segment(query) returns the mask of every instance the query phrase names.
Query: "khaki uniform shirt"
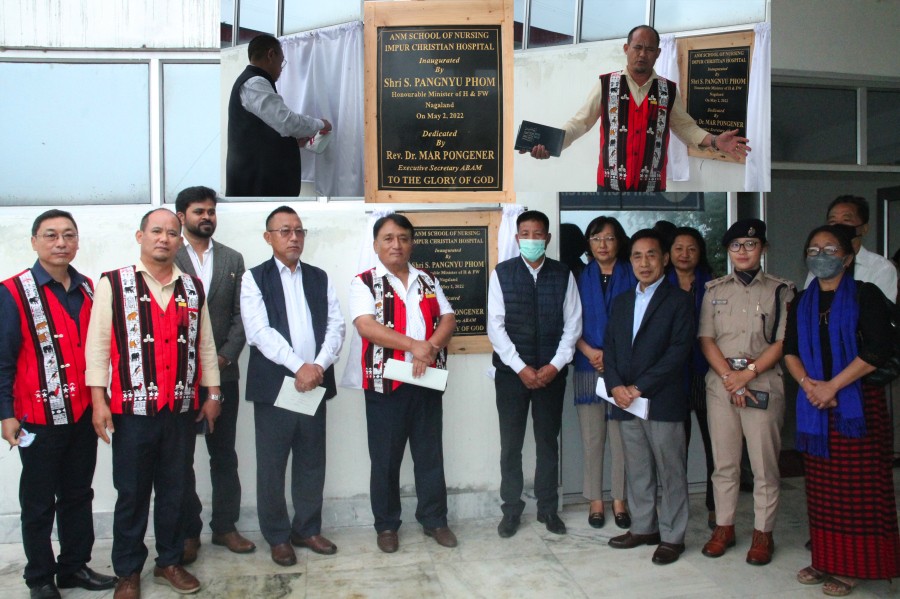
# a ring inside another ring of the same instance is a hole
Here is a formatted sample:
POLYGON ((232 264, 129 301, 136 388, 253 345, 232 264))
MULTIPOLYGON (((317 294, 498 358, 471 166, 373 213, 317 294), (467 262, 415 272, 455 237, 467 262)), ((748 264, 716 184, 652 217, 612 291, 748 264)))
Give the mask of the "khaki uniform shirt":
MULTIPOLYGON (((770 340, 775 341, 783 340, 786 327, 787 309, 796 292, 794 284, 790 281, 766 273, 760 270, 749 285, 744 285, 734 273, 708 282, 701 310, 698 337, 713 338, 725 358, 743 358, 756 359, 771 345, 770 340)), ((767 391, 761 384, 769 378, 767 371, 751 382, 752 388, 767 391)), ((776 364, 769 372, 780 377, 781 373, 780 364, 776 364)), ((718 376, 711 370, 712 376, 718 376)))

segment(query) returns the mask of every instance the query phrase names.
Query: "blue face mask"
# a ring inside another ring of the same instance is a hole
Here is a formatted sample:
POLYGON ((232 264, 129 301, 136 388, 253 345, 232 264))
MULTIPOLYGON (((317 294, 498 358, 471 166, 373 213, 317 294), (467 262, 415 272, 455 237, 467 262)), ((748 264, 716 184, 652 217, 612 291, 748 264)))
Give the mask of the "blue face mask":
POLYGON ((545 255, 545 240, 535 239, 520 239, 518 242, 521 255, 529 262, 537 262, 545 255))

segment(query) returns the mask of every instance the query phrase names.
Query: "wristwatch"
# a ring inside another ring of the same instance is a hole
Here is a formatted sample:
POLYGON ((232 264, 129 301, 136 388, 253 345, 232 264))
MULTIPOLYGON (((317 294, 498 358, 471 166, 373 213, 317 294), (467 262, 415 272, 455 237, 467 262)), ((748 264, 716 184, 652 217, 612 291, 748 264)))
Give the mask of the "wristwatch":
POLYGON ((207 399, 210 400, 218 402, 221 404, 224 403, 224 396, 221 394, 208 394, 207 399))
POLYGON ((757 367, 755 363, 752 363, 747 366, 747 370, 748 370, 754 373, 754 374, 758 376, 759 372, 757 371, 757 367))

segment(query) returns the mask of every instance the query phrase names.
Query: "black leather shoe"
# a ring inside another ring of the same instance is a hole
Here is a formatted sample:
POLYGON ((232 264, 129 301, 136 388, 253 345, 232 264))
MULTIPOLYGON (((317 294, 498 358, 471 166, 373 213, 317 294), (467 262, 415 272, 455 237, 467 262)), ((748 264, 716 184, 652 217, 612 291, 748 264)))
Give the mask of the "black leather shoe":
POLYGON ((515 535, 520 524, 520 516, 516 516, 504 515, 497 528, 499 536, 503 538, 508 538, 515 535))
POLYGON ((655 551, 652 557, 652 563, 659 565, 665 565, 670 564, 678 560, 679 556, 685 551, 685 547, 684 543, 676 544, 661 542, 655 551))
POLYGON ((30 599, 61 599, 61 596, 56 586, 53 582, 49 582, 40 586, 30 588, 30 599))
POLYGON ((634 534, 630 532, 611 538, 608 542, 608 546, 618 549, 629 549, 637 547, 641 545, 656 545, 660 544, 660 537, 659 533, 643 534, 634 534))
POLYGON ((619 512, 614 514, 614 519, 617 526, 622 529, 629 529, 631 525, 631 520, 630 515, 626 512, 619 512))
POLYGON ((596 512, 589 514, 588 521, 589 525, 594 528, 602 528, 605 523, 605 518, 604 513, 600 512, 596 512))
POLYGON ((566 534, 566 527, 564 523, 560 518, 557 513, 552 513, 545 515, 538 515, 537 519, 539 523, 544 523, 548 531, 555 534, 562 535, 566 534))
POLYGON ((118 577, 101 574, 92 570, 88 566, 83 566, 82 568, 70 574, 63 576, 57 576, 57 584, 59 588, 81 588, 94 591, 111 589, 115 587, 118 577))

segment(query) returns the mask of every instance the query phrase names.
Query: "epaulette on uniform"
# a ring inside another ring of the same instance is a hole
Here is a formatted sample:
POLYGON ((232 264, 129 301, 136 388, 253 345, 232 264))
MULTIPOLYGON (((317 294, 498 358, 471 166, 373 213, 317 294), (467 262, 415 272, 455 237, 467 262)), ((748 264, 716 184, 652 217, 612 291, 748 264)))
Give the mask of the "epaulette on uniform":
POLYGON ((731 279, 732 275, 729 274, 709 281, 705 284, 705 288, 708 290, 725 282, 731 279))
POLYGON ((794 282, 790 280, 770 274, 771 273, 763 273, 766 277, 781 284, 787 285, 791 289, 796 291, 796 286, 794 282))

